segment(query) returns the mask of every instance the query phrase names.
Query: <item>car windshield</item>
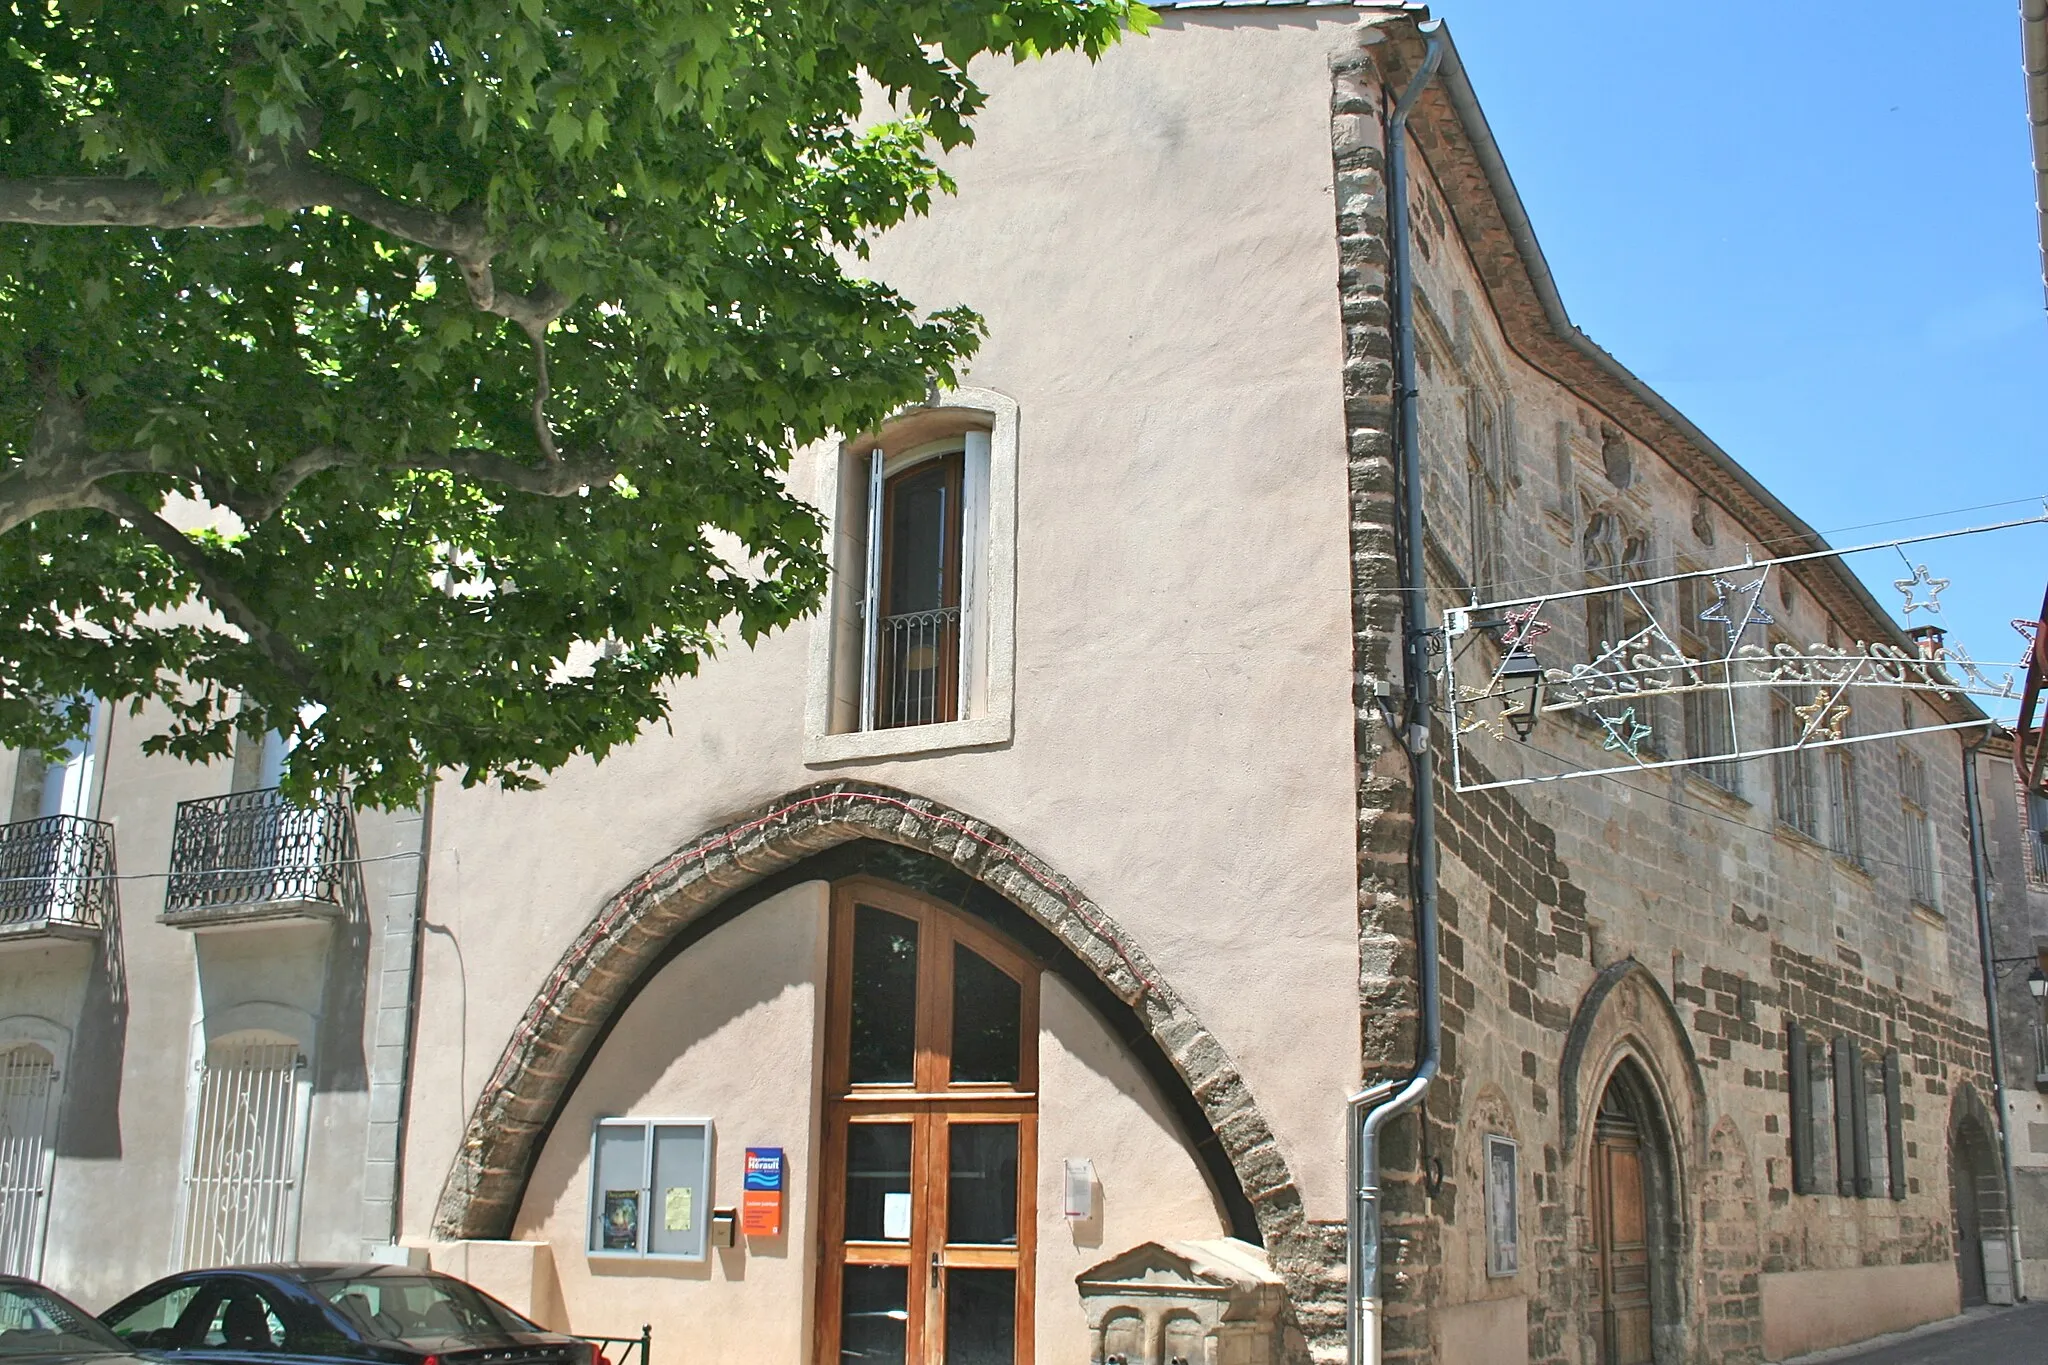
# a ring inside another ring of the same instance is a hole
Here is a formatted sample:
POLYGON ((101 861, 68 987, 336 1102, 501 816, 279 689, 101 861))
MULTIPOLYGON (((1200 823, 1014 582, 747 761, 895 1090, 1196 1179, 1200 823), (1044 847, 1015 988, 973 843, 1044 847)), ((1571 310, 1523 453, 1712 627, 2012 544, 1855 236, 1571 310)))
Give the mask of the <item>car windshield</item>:
POLYGON ((126 1353, 122 1342, 84 1311, 51 1291, 23 1284, 0 1284, 0 1360, 60 1354, 126 1353))
POLYGON ((334 1306, 367 1340, 407 1340, 538 1331, 537 1327, 508 1308, 461 1281, 440 1277, 375 1276, 314 1281, 311 1287, 334 1306))

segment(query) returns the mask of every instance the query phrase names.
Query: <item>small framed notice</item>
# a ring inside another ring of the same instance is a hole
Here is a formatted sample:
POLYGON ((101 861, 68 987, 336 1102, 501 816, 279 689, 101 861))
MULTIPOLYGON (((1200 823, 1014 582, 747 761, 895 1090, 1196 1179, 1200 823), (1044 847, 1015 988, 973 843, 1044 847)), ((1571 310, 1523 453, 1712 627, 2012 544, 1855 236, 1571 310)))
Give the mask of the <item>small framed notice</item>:
POLYGON ((1495 1278, 1517 1275, 1519 1268, 1519 1249, 1518 1146, 1512 1139, 1490 1133, 1485 1139, 1485 1202, 1487 1249, 1487 1276, 1495 1278))
POLYGON ((590 1214, 587 1250, 591 1256, 632 1256, 703 1260, 707 1256, 713 1128, 710 1120, 605 1118, 596 1123, 592 1140, 590 1214))

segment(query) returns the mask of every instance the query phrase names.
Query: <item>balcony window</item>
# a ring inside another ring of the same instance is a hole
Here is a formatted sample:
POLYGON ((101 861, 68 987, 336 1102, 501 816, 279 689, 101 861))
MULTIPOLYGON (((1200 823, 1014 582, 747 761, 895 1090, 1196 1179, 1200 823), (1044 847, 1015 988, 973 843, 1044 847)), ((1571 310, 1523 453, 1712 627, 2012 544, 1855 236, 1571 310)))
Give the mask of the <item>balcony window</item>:
POLYGON ((331 918, 349 911, 355 903, 356 847, 352 817, 344 795, 324 796, 301 806, 274 786, 181 802, 175 819, 164 921, 195 925, 272 918, 331 918))
POLYGON ((933 454, 884 479, 881 484, 882 532, 870 600, 879 606, 871 615, 869 680, 863 705, 871 729, 937 723, 957 719, 959 706, 962 545, 961 515, 964 451, 933 454))

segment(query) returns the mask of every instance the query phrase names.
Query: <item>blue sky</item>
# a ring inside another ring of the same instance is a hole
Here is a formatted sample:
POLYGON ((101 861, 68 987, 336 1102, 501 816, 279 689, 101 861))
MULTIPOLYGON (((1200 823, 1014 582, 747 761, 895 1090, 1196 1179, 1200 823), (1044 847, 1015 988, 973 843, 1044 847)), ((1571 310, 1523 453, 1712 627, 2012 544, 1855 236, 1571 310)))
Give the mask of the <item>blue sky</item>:
MULTIPOLYGON (((1836 546, 2039 513, 2048 488, 2048 351, 2020 63, 2018 5, 2008 0, 1700 5, 1658 0, 1549 6, 1522 0, 1443 0, 1432 11, 1447 20, 1575 322, 1675 404, 1836 546), (2017 507, 1956 510, 2033 497, 2017 507)), ((1952 585, 1942 596, 1947 626, 1979 660, 2018 658, 2021 644, 2007 620, 2034 613, 2048 578, 2048 526, 1909 548, 1952 585)), ((1892 550, 1857 563, 1881 603, 1897 607, 1901 557, 1892 550)))

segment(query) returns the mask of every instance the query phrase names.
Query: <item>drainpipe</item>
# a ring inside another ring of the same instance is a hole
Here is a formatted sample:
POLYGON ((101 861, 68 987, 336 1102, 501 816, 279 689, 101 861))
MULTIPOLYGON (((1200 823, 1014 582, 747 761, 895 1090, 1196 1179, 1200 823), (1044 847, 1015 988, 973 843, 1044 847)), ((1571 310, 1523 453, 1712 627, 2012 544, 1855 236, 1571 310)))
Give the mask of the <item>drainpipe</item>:
POLYGON ((1348 1222, 1348 1359, 1351 1365, 1378 1365, 1381 1355, 1380 1231, 1378 1142, 1385 1125, 1420 1102, 1439 1070, 1440 1016, 1434 775, 1430 735, 1430 669, 1426 620, 1424 535, 1407 188, 1407 121, 1446 49, 1439 20, 1421 27, 1429 42, 1422 63, 1396 104, 1386 126, 1386 192, 1392 258, 1399 485, 1406 515, 1400 564, 1408 715, 1401 739, 1412 756, 1418 998, 1417 1060, 1414 1072, 1405 1082, 1379 1081, 1348 1097, 1349 1179, 1352 1205, 1348 1222))
POLYGON ((1978 754, 1997 732, 1997 726, 1988 724, 1981 738, 1964 746, 1964 782, 1974 893, 1992 1069, 1992 1076, 2006 1210, 2006 1242, 2015 1301, 2027 1298, 2021 1278, 2021 1255, 2007 1110, 2007 1099, 1987 877, 1985 870, 1986 855, 1977 770, 1978 754))

